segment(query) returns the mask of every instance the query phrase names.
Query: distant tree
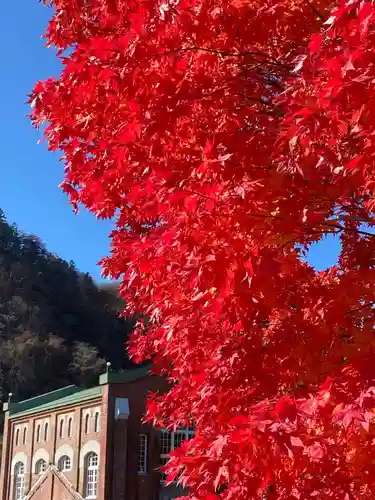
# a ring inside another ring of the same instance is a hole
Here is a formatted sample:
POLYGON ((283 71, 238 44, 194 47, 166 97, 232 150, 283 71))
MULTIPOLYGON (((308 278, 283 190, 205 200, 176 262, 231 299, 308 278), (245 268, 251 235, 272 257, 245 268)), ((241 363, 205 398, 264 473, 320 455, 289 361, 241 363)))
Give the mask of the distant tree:
POLYGON ((48 252, 37 236, 23 234, 14 226, 7 223, 4 213, 0 209, 0 397, 5 398, 8 392, 13 392, 15 398, 24 398, 71 383, 76 383, 83 386, 94 383, 106 360, 110 360, 115 368, 131 367, 124 344, 135 321, 119 317, 119 301, 115 289, 99 288, 89 275, 78 272, 73 262, 68 263, 55 254, 48 252))
POLYGON ((111 281, 111 282, 98 283, 97 285, 99 289, 105 291, 108 296, 112 298, 111 304, 112 307, 119 312, 123 312, 125 306, 125 302, 120 295, 119 290, 119 283, 111 281))
POLYGON ((72 381, 78 385, 89 386, 97 380, 97 376, 105 370, 106 360, 100 357, 99 358, 98 349, 89 344, 81 342, 76 342, 73 344, 72 355, 72 359, 69 366, 69 370, 72 376, 72 381))
POLYGON ((48 335, 43 339, 33 333, 25 331, 0 344, 0 368, 3 379, 2 396, 5 397, 7 392, 12 392, 17 399, 25 398, 33 395, 60 387, 67 382, 66 371, 69 360, 69 352, 62 339, 53 335, 48 335))

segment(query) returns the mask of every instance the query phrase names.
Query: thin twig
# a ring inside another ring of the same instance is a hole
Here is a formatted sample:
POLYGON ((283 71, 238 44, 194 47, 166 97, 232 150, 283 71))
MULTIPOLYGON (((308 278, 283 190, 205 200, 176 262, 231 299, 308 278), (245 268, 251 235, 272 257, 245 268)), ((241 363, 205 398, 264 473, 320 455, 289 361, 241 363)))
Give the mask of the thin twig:
POLYGON ((198 51, 210 53, 215 54, 222 57, 230 57, 243 58, 249 56, 260 57, 264 59, 268 59, 276 65, 284 67, 288 69, 290 68, 271 56, 262 52, 255 51, 233 52, 222 51, 217 49, 213 49, 209 48, 192 46, 192 47, 181 48, 174 50, 158 53, 154 55, 159 56, 169 55, 191 51, 198 51))
POLYGON ((324 22, 326 21, 326 20, 325 16, 322 15, 318 9, 316 9, 309 0, 305 0, 305 1, 317 16, 324 22))
POLYGON ((349 232, 361 234, 366 236, 375 237, 375 233, 371 233, 357 229, 349 229, 340 225, 341 224, 327 223, 320 223, 321 226, 325 226, 334 228, 339 230, 340 231, 345 232, 349 232))
MULTIPOLYGON (((338 234, 341 232, 352 232, 360 234, 367 236, 375 237, 375 234, 360 230, 356 229, 349 229, 344 227, 339 224, 329 223, 320 223, 320 226, 332 227, 332 228, 337 230, 335 231, 315 230, 306 226, 302 226, 301 230, 304 229, 304 234, 338 234)), ((257 217, 261 218, 277 220, 285 222, 285 218, 264 213, 247 212, 246 215, 252 217, 257 217)), ((190 189, 186 190, 191 193, 206 199, 217 202, 217 200, 211 197, 197 191, 190 189)))
POLYGON ((354 309, 352 309, 346 312, 345 315, 349 315, 366 308, 369 307, 373 307, 371 306, 375 305, 375 300, 374 300, 354 309))

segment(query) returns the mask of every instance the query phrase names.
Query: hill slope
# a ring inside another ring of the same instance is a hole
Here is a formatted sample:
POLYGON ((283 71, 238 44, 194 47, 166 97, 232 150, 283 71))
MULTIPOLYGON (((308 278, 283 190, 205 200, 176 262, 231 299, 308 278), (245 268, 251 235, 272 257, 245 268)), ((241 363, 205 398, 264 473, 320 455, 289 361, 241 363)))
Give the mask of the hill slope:
POLYGON ((23 234, 14 226, 8 224, 0 209, 0 398, 4 399, 11 390, 18 400, 71 383, 90 385, 99 372, 103 371, 106 360, 110 360, 114 368, 123 368, 131 366, 125 352, 124 343, 132 327, 132 322, 118 317, 119 302, 115 300, 113 287, 98 287, 88 275, 77 271, 74 265, 47 251, 37 237, 23 234))

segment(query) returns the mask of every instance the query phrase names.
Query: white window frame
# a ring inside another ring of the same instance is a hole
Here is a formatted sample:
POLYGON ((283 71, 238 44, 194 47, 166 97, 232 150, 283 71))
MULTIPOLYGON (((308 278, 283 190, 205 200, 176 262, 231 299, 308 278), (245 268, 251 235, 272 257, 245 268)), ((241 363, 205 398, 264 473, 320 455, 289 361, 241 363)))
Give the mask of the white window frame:
POLYGON ((138 464, 137 468, 138 474, 147 474, 148 470, 147 471, 148 451, 148 435, 146 434, 139 434, 138 449, 138 464))
POLYGON ((93 452, 89 452, 85 458, 84 491, 85 496, 83 497, 86 499, 97 499, 97 491, 99 475, 99 458, 97 453, 93 452), (93 465, 92 461, 96 461, 93 465))
POLYGON ((66 472, 71 470, 72 468, 72 462, 71 458, 67 455, 62 455, 64 456, 61 456, 58 462, 58 470, 62 472, 66 472))
POLYGON ((24 462, 18 462, 15 464, 14 471, 14 494, 13 496, 14 500, 23 500, 23 499, 25 495, 24 493, 25 489, 25 467, 23 463, 24 462))
POLYGON ((35 465, 35 474, 40 475, 44 473, 46 471, 47 467, 46 461, 42 458, 38 460, 37 461, 35 465))
MULTIPOLYGON (((184 441, 192 439, 196 432, 192 429, 179 429, 175 431, 169 431, 161 428, 160 435, 160 451, 159 455, 160 467, 164 466, 169 461, 170 457, 170 452, 178 448, 181 445, 176 446, 175 436, 184 436, 180 444, 184 441), (170 444, 168 453, 165 452, 165 448, 163 451, 163 444, 162 442, 165 435, 169 436, 169 440, 170 444)), ((162 483, 165 480, 164 473, 162 473, 162 483)))

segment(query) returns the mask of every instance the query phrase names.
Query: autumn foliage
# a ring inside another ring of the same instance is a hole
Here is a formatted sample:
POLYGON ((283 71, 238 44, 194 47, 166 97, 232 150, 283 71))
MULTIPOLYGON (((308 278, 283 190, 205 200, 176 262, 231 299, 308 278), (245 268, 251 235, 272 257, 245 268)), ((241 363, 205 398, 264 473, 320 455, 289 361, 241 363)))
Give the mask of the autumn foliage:
POLYGON ((167 374, 174 386, 167 396, 150 401, 149 416, 158 425, 196 425, 196 439, 185 443, 170 461, 170 480, 180 473, 180 482, 189 486, 191 498, 202 500, 296 499, 375 499, 375 354, 374 319, 375 104, 375 7, 371 1, 275 0, 51 0, 56 10, 47 32, 48 44, 57 46, 64 67, 59 78, 38 83, 30 97, 34 124, 46 124, 45 135, 51 150, 62 149, 66 170, 63 187, 76 207, 80 202, 99 217, 116 217, 117 228, 112 235, 112 257, 103 260, 104 273, 122 279, 122 291, 130 312, 141 311, 149 318, 147 324, 140 324, 130 346, 136 359, 153 358, 156 372, 167 374), (333 233, 342 241, 338 265, 318 273, 303 260, 310 245, 333 233))

